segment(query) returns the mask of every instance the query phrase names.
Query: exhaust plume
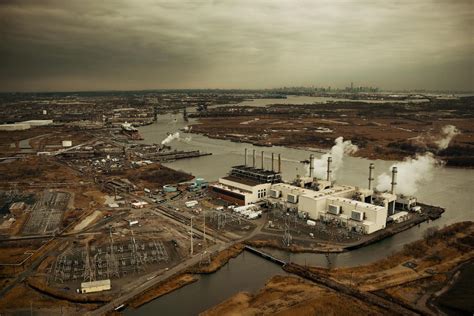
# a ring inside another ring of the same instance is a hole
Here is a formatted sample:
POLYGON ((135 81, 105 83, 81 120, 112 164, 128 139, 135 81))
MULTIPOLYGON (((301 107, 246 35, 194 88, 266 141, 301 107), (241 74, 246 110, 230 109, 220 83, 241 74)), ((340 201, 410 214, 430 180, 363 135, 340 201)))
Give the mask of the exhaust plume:
POLYGON ((437 146, 439 150, 443 150, 447 148, 452 140, 456 135, 460 134, 460 132, 455 126, 451 125, 447 125, 443 127, 441 132, 442 138, 437 140, 434 142, 437 146))
MULTIPOLYGON (((314 159, 313 163, 314 171, 314 176, 320 179, 326 179, 327 164, 328 156, 332 157, 332 173, 334 179, 338 169, 342 166, 343 162, 343 158, 345 154, 350 154, 355 153, 359 148, 349 140, 344 141, 342 136, 335 139, 335 145, 331 148, 330 152, 323 155, 318 159, 314 159)), ((309 166, 307 169, 309 175, 309 166)))
POLYGON ((429 152, 422 155, 418 155, 414 158, 408 157, 402 162, 390 166, 389 171, 382 174, 377 177, 377 183, 376 190, 381 191, 388 191, 391 187, 391 171, 393 167, 397 167, 398 171, 396 194, 413 195, 418 191, 419 186, 431 180, 435 168, 441 164, 441 162, 435 158, 433 154, 429 152))
POLYGON ((170 134, 161 142, 161 145, 166 145, 172 142, 173 140, 178 139, 179 139, 180 135, 179 131, 174 133, 170 134))

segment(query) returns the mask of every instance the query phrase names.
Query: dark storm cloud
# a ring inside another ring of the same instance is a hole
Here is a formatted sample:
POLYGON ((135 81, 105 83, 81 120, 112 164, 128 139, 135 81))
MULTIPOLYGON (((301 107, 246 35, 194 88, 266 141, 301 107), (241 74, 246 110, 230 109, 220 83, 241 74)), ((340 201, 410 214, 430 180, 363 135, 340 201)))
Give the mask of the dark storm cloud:
POLYGON ((351 81, 390 88, 473 89, 473 6, 471 1, 428 0, 414 1, 285 0, 201 1, 82 1, 44 0, 16 1, 0 1, 0 90, 57 90, 112 89, 235 87, 239 88, 321 84, 341 87, 351 81))

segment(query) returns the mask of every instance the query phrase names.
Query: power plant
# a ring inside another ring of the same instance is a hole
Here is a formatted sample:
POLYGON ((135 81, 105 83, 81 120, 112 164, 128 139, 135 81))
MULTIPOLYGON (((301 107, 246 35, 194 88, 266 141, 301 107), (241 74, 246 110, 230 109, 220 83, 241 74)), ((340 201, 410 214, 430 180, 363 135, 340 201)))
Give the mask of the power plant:
POLYGON ((271 153, 271 169, 267 170, 264 164, 264 154, 262 150, 260 168, 255 168, 255 150, 253 150, 252 166, 247 166, 247 149, 244 150, 244 165, 234 166, 227 176, 220 178, 218 182, 210 186, 210 190, 220 198, 232 203, 243 206, 255 204, 265 204, 272 208, 276 208, 312 220, 339 225, 353 231, 365 234, 370 234, 385 228, 388 222, 408 218, 408 212, 415 210, 416 200, 412 197, 408 198, 411 202, 407 204, 407 197, 395 195, 397 168, 393 166, 390 192, 378 192, 373 189, 374 173, 375 166, 372 162, 369 166, 368 185, 367 189, 348 185, 336 184, 332 177, 332 157, 327 157, 326 179, 319 179, 314 176, 314 155, 310 154, 308 177, 298 176, 289 183, 283 181, 281 171, 281 156, 278 154, 278 169, 274 171, 274 153, 271 153))

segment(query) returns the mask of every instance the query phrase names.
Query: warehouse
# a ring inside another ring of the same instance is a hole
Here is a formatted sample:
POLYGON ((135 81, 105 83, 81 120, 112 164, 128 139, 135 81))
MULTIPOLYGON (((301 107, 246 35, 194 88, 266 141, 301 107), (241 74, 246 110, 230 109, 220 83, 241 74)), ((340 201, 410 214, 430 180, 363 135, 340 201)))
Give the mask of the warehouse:
POLYGON ((110 279, 106 279, 106 280, 93 281, 89 282, 85 282, 81 283, 81 287, 80 292, 83 293, 90 293, 106 291, 111 289, 111 283, 110 279))

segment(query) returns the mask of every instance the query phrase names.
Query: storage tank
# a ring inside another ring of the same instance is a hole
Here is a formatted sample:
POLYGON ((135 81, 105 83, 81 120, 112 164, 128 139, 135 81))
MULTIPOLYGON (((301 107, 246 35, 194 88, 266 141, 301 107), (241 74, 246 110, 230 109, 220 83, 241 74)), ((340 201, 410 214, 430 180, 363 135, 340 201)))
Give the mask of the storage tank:
POLYGON ((165 185, 163 186, 163 190, 165 193, 176 192, 177 190, 177 188, 175 186, 169 185, 165 185))

